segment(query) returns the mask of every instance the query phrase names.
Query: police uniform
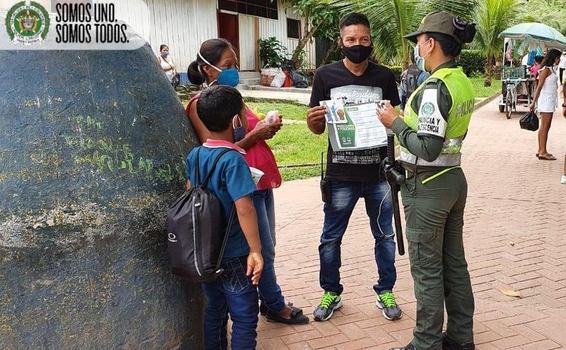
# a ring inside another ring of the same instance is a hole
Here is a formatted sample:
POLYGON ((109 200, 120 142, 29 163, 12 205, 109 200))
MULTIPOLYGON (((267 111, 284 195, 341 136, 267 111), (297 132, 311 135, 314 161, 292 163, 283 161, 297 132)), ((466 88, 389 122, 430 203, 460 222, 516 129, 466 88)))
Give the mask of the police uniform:
MULTIPOLYGON (((472 329, 474 302, 469 274, 463 248, 463 219, 467 193, 467 182, 461 167, 461 151, 473 110, 475 98, 473 86, 460 67, 453 60, 435 69, 432 74, 410 97, 403 119, 397 118, 391 128, 397 136, 401 146, 401 162, 407 174, 407 179, 401 190, 406 219, 406 235, 417 306, 417 319, 412 343, 403 349, 433 350, 448 349, 474 349, 472 329), (442 333, 445 304, 448 317, 447 333, 442 333)), ((406 38, 415 41, 418 35, 428 32, 438 32, 455 37, 452 21, 454 17, 446 12, 437 12, 426 17, 417 32, 406 38)))

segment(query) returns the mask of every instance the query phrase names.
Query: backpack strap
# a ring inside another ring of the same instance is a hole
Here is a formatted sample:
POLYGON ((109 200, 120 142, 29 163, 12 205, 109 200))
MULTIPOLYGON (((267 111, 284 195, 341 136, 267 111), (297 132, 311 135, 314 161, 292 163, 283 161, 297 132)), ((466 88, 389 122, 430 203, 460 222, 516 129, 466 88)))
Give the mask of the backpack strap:
POLYGON ((200 151, 202 147, 198 147, 196 152, 195 161, 195 182, 194 187, 206 188, 211 177, 216 167, 222 156, 231 151, 234 151, 231 149, 226 149, 221 152, 216 158, 211 168, 202 183, 200 183, 200 176, 199 172, 200 166, 200 151))
MULTIPOLYGON (((216 266, 216 271, 219 271, 230 234, 232 227, 236 218, 236 211, 235 204, 233 204, 231 213, 228 222, 223 240, 219 257, 216 266)), ((217 156, 212 166, 200 187, 204 189, 207 187, 210 178, 222 156, 231 151, 236 151, 232 149, 225 149, 217 156)), ((199 160, 200 146, 197 150, 197 153, 195 157, 195 179, 198 184, 199 180, 199 160)))
POLYGON ((216 158, 212 166, 209 171, 209 172, 203 181, 201 185, 201 188, 207 188, 208 184, 209 181, 214 171, 222 156, 231 151, 235 151, 232 149, 224 149, 224 150, 220 152, 220 153, 216 158))

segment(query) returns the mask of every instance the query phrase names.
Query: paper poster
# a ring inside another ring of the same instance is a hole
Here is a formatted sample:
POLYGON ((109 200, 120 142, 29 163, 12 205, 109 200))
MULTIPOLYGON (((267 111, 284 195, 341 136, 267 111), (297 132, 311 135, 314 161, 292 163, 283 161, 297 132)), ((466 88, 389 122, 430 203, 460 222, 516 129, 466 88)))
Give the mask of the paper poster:
POLYGON ((339 100, 329 100, 325 101, 321 101, 319 105, 327 107, 326 118, 330 140, 333 151, 357 150, 361 150, 379 147, 387 145, 387 136, 386 129, 378 119, 376 114, 377 102, 371 102, 344 106, 343 102, 339 100))

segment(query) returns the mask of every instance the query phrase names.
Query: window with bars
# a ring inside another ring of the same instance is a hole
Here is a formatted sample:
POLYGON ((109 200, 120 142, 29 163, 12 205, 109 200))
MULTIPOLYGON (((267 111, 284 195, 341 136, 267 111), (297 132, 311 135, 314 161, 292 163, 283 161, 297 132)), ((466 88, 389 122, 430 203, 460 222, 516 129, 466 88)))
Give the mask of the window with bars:
POLYGON ((218 4, 220 10, 225 10, 239 13, 249 15, 267 18, 272 19, 278 19, 277 0, 219 0, 218 4))
POLYGON ((301 26, 301 22, 302 21, 293 19, 287 18, 287 34, 288 38, 300 39, 301 35, 301 29, 300 31, 301 26))

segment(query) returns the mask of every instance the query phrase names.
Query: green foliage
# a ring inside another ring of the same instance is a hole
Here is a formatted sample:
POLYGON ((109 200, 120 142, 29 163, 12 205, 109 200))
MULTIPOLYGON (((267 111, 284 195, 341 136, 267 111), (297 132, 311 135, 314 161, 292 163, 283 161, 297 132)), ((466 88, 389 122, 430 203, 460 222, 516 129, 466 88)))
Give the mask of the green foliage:
POLYGON ((351 0, 331 0, 332 4, 341 8, 343 14, 358 12, 366 14, 372 26, 372 36, 375 48, 374 55, 379 61, 383 62, 408 65, 410 61, 411 47, 408 41, 404 39, 404 36, 416 30, 422 20, 428 13, 438 10, 447 10, 465 19, 471 19, 476 0, 351 0))
POLYGON ((478 50, 463 50, 457 60, 458 65, 462 66, 465 73, 469 77, 485 71, 485 64, 486 58, 482 51, 478 50))
POLYGON ((563 0, 532 0, 528 1, 522 0, 519 9, 519 15, 518 22, 536 22, 545 24, 559 31, 564 35, 566 35, 566 2, 563 0))
POLYGON ((278 110, 280 114, 284 120, 288 120, 305 121, 308 108, 307 106, 290 102, 286 103, 276 102, 246 102, 246 105, 253 111, 262 113, 266 114, 270 111, 274 110, 278 110))
POLYGON ((388 68, 392 70, 395 75, 395 80, 396 78, 397 83, 400 83, 401 75, 404 70, 402 66, 389 66, 388 68))
POLYGON ((281 0, 283 4, 288 4, 292 6, 295 13, 306 21, 306 25, 302 32, 302 37, 299 42, 292 55, 291 61, 305 63, 301 59, 300 55, 309 41, 315 37, 320 38, 326 38, 332 40, 336 39, 339 35, 338 26, 340 15, 340 10, 329 5, 329 0, 281 0))
POLYGON ((476 21, 478 31, 476 37, 477 45, 481 50, 485 52, 487 58, 486 65, 486 78, 485 83, 487 86, 491 85, 492 65, 492 58, 501 55, 504 39, 499 37, 499 34, 512 25, 515 21, 517 8, 519 0, 480 0, 479 4, 476 10, 476 21))
POLYGON ((270 37, 266 39, 260 39, 260 58, 264 68, 267 67, 280 67, 284 60, 286 59, 287 51, 286 47, 275 37, 270 37))
POLYGON ((476 98, 487 98, 492 96, 493 94, 501 92, 501 81, 493 79, 492 85, 488 87, 484 86, 484 76, 478 76, 476 77, 471 77, 470 79, 474 88, 474 93, 475 91, 476 98))

